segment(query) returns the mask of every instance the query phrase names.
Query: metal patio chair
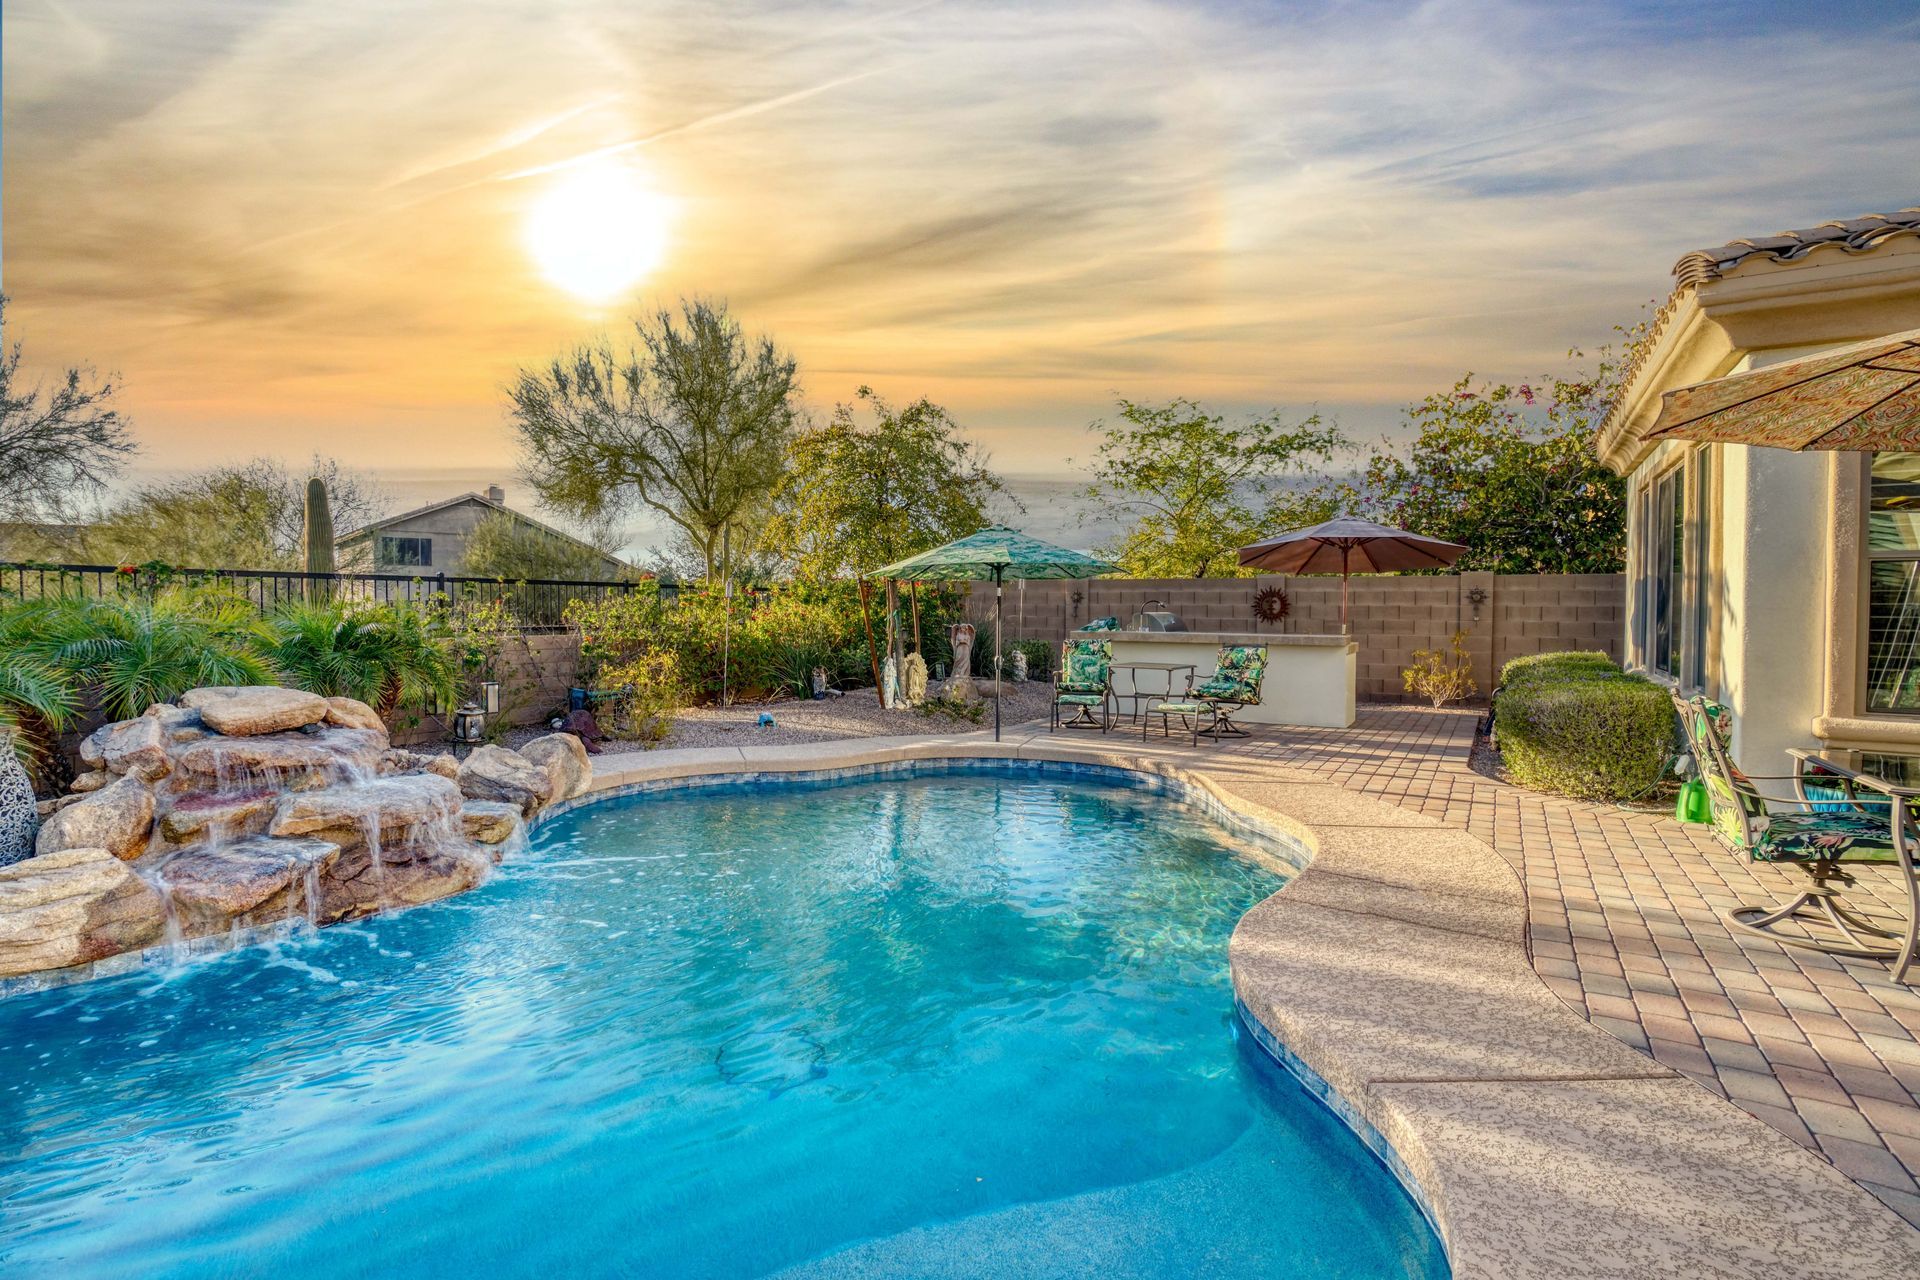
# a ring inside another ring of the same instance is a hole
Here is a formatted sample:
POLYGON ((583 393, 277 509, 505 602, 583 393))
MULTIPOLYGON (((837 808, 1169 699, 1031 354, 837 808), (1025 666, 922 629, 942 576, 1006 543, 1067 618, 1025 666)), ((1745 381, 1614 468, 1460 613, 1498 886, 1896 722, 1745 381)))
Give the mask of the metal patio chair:
POLYGON ((1200 733, 1218 740, 1223 736, 1246 736, 1248 731, 1233 722, 1233 715, 1246 707, 1259 705, 1262 700, 1261 687, 1270 652, 1266 646, 1244 645, 1227 645, 1218 650, 1215 673, 1192 688, 1194 698, 1211 706, 1214 712, 1213 722, 1200 733))
POLYGON ((1103 734, 1111 727, 1116 701, 1111 686, 1111 641, 1069 638, 1063 645, 1053 689, 1050 731, 1066 727, 1099 727, 1103 734), (1076 708, 1073 719, 1062 721, 1062 707, 1076 708), (1097 720, 1093 714, 1096 706, 1100 713, 1097 720))
POLYGON ((1909 798, 1865 775, 1845 775, 1811 752, 1793 752, 1801 767, 1795 774, 1758 777, 1745 774, 1734 765, 1727 748, 1726 709, 1704 697, 1684 698, 1673 699, 1710 802, 1712 828, 1720 842, 1754 862, 1795 863, 1807 873, 1811 883, 1787 903, 1736 906, 1725 914, 1732 926, 1787 945, 1892 962, 1895 981, 1903 981, 1913 962, 1920 928, 1920 882, 1916 881, 1913 852, 1919 834, 1909 798), (1909 901, 1908 921, 1896 922, 1868 916, 1844 902, 1840 894, 1857 883, 1847 863, 1898 864, 1905 878, 1909 901), (1754 784, 1760 782, 1792 782, 1792 797, 1766 796, 1754 784), (1876 794, 1859 795, 1862 786, 1876 794))

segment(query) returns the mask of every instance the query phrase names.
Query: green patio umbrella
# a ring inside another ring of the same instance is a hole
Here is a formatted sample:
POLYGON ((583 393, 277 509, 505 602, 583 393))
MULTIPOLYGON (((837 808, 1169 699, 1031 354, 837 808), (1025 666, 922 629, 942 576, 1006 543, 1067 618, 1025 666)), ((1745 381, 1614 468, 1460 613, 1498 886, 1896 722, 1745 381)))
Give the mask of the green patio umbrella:
POLYGON ((1084 579, 1121 571, 1117 566, 1075 550, 1059 547, 1002 526, 995 526, 870 572, 868 578, 913 581, 991 580, 995 585, 995 741, 1000 740, 1001 722, 1000 694, 1003 582, 1008 579, 1084 579))

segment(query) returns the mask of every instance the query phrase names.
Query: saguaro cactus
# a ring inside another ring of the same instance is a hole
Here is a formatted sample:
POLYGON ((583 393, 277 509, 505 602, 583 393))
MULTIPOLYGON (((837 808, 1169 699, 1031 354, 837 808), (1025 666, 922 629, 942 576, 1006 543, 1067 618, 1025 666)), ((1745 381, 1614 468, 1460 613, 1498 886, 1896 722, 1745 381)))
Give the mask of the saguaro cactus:
MULTIPOLYGON (((333 524, 326 485, 322 479, 316 477, 308 480, 304 508, 303 553, 304 569, 307 574, 332 574, 335 569, 333 524)), ((328 582, 308 580, 309 596, 323 598, 330 594, 328 582)))

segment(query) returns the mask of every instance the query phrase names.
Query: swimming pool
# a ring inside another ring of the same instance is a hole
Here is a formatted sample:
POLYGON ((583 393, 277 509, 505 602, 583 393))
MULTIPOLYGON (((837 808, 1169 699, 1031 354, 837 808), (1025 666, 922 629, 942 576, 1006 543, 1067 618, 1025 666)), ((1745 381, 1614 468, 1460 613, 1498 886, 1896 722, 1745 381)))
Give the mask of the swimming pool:
POLYGON ((1026 766, 905 773, 835 785, 727 785, 603 800, 553 818, 492 883, 459 899, 189 966, 0 1002, 8 1078, 0 1088, 0 1270, 11 1276, 662 1276, 1443 1276, 1446 1262, 1419 1212, 1363 1145, 1240 1034, 1233 1016, 1225 943, 1239 915, 1284 882, 1278 862, 1170 796, 1066 771, 1026 766))

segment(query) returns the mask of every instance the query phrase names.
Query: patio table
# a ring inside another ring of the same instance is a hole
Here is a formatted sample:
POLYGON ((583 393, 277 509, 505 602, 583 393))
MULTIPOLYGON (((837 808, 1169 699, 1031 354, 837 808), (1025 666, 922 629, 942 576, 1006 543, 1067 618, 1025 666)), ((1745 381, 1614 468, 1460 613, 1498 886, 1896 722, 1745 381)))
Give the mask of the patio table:
POLYGON ((1920 874, 1915 868, 1916 851, 1920 849, 1920 758, 1846 748, 1829 748, 1817 751, 1795 749, 1790 752, 1800 763, 1798 790, 1809 805, 1843 804, 1856 798, 1862 790, 1876 792, 1895 801, 1888 806, 1897 865, 1906 885, 1907 918, 1903 929, 1878 931, 1890 939, 1901 938, 1901 944, 1882 957, 1892 963, 1894 981, 1902 982, 1920 954, 1920 874))
POLYGON ((1198 664, 1139 661, 1113 662, 1109 668, 1114 674, 1125 670, 1129 675, 1130 690, 1124 694, 1115 688, 1114 695, 1116 702, 1123 698, 1130 699, 1132 706, 1127 718, 1137 721, 1141 718, 1140 702, 1144 698, 1172 698, 1174 694, 1174 674, 1184 670, 1187 674, 1187 688, 1192 688, 1198 664), (1144 690, 1140 688, 1139 672, 1159 672, 1164 674, 1166 688, 1159 690, 1144 690))

